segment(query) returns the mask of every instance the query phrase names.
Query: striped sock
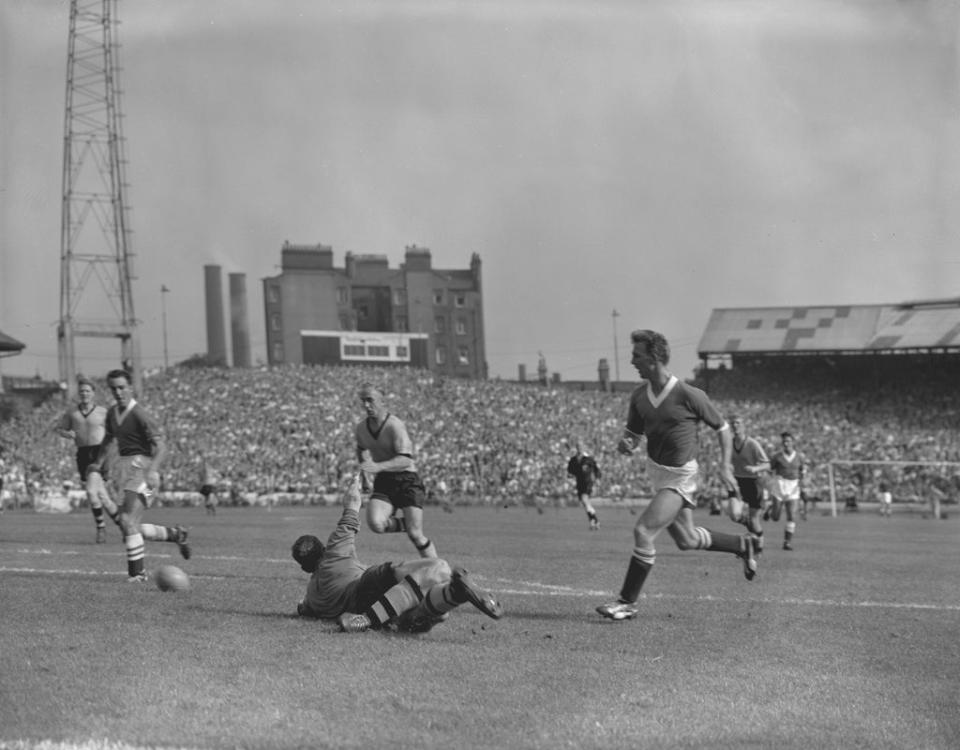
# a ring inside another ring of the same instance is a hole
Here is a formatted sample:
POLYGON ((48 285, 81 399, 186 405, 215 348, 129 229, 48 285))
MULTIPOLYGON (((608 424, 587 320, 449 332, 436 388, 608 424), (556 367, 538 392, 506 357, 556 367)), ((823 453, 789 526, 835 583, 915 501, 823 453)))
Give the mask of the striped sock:
POLYGON ((144 539, 142 535, 138 533, 124 537, 128 567, 128 576, 133 577, 142 574, 144 570, 144 539))
POLYGON ((406 532, 407 528, 405 519, 398 516, 392 516, 385 525, 385 529, 384 533, 389 533, 406 532))
POLYGON ((150 541, 175 541, 177 535, 176 530, 168 527, 149 524, 141 524, 140 528, 143 538, 150 541))
POLYGON ((94 517, 96 526, 98 529, 105 528, 105 522, 103 516, 103 507, 92 507, 91 511, 94 517))
POLYGON ((457 601, 454 595, 452 582, 435 585, 429 589, 420 606, 420 611, 434 618, 439 617, 457 607, 463 602, 457 601))
POLYGON ((703 549, 710 551, 721 551, 739 554, 743 551, 742 549, 741 536, 737 535, 718 532, 713 532, 703 529, 709 536, 710 542, 703 549))
POLYGON ((404 580, 387 590, 365 613, 370 619, 374 627, 382 626, 402 613, 416 606, 423 598, 423 594, 418 584, 408 575, 404 580))

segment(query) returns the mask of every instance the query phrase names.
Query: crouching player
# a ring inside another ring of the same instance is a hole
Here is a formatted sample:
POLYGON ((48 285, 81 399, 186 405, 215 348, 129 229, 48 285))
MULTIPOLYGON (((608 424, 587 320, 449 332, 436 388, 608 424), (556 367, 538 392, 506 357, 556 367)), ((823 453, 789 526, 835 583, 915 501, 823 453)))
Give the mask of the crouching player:
POLYGON ((467 601, 492 619, 500 619, 503 610, 499 602, 488 593, 476 588, 465 570, 452 567, 442 558, 424 558, 400 563, 390 562, 366 567, 357 557, 355 543, 360 524, 359 513, 361 505, 360 479, 358 474, 349 480, 342 494, 342 516, 324 546, 316 536, 306 535, 297 538, 292 547, 292 557, 310 576, 305 597, 298 603, 297 612, 302 616, 337 620, 343 632, 361 632, 371 629, 394 628, 405 632, 423 633, 445 619, 449 612, 467 601))

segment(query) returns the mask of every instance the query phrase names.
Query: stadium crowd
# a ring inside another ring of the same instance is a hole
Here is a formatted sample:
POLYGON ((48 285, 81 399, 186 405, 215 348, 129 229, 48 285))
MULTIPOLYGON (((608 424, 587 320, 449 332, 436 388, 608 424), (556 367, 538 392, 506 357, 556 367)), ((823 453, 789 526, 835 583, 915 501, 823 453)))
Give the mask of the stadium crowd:
MULTIPOLYGON (((363 417, 356 394, 361 381, 372 381, 384 390, 388 409, 405 421, 416 446, 416 461, 429 492, 443 480, 454 502, 527 503, 537 499, 577 502, 566 467, 578 437, 601 465, 604 478, 595 495, 617 501, 649 493, 642 461, 620 457, 614 449, 622 431, 628 393, 573 389, 564 385, 443 379, 419 370, 352 367, 290 366, 246 369, 176 367, 145 378, 141 401, 163 424, 170 452, 163 470, 163 491, 197 492, 201 483, 204 459, 213 467, 224 492, 261 494, 291 492, 317 497, 332 490, 355 458, 353 427, 363 417)), ((808 463, 808 492, 824 500, 829 495, 827 469, 829 460, 960 461, 960 399, 935 376, 911 382, 911 388, 838 386, 824 373, 777 374, 742 372, 715 372, 706 386, 726 415, 739 414, 746 420, 750 434, 772 451, 784 429, 792 431, 808 463)), ((19 485, 28 493, 78 484, 72 446, 51 430, 67 404, 56 397, 27 414, 0 425, 0 459, 9 490, 19 485)), ((960 488, 957 467, 860 467, 838 471, 839 493, 867 498, 882 477, 897 486, 901 501, 934 488, 955 499, 960 488)), ((716 442, 704 434, 701 455, 704 501, 717 490, 713 483, 716 442)), ((100 403, 109 404, 109 395, 102 381, 97 389, 100 403)))

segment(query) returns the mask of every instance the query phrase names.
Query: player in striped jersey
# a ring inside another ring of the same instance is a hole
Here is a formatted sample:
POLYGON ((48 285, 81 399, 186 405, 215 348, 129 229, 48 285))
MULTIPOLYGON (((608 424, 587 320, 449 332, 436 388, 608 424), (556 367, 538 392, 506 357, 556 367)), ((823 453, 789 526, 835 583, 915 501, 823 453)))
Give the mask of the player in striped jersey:
POLYGON ((382 390, 369 383, 362 383, 359 393, 359 399, 368 416, 356 426, 355 432, 358 458, 365 490, 369 488, 370 476, 374 476, 371 493, 367 506, 367 524, 374 533, 405 532, 423 558, 437 558, 436 546, 423 533, 423 505, 426 493, 413 457, 413 445, 404 423, 386 410, 382 390))
POLYGON ((303 571, 311 575, 304 598, 298 603, 297 611, 300 616, 338 620, 341 630, 348 632, 361 632, 371 629, 393 628, 408 632, 425 632, 446 618, 448 612, 468 601, 491 618, 500 619, 503 608, 493 596, 477 588, 463 569, 451 567, 445 560, 435 557, 397 563, 391 561, 369 567, 360 562, 356 553, 356 539, 360 526, 359 512, 361 505, 360 478, 355 475, 347 480, 341 499, 343 509, 339 523, 324 546, 316 536, 303 535, 293 543, 291 554, 303 571))
POLYGON ((118 508, 108 493, 104 481, 104 473, 89 470, 97 455, 105 433, 107 410, 104 406, 96 404, 95 387, 92 381, 81 374, 77 377, 78 389, 78 402, 76 406, 66 411, 53 428, 60 436, 74 441, 76 448, 76 463, 95 522, 97 544, 104 543, 106 539, 104 512, 119 526, 118 508))
POLYGON ((792 542, 796 529, 796 518, 803 491, 803 482, 805 470, 804 457, 796 450, 794 437, 790 432, 786 431, 781 434, 781 449, 774 454, 770 462, 771 468, 778 481, 779 489, 779 497, 775 496, 771 512, 772 519, 778 522, 782 508, 786 510, 786 520, 783 546, 783 550, 793 550, 792 542))
POLYGON ((166 454, 165 442, 158 424, 139 404, 134 397, 129 373, 121 369, 110 371, 107 376, 108 386, 117 403, 107 413, 104 438, 90 471, 100 472, 109 447, 115 442, 119 456, 115 465, 118 476, 117 484, 123 493, 123 503, 120 512, 120 524, 124 534, 129 581, 142 582, 148 579, 144 564, 145 549, 144 540, 165 541, 177 544, 183 559, 189 559, 191 551, 186 541, 188 532, 182 526, 170 527, 141 523, 143 514, 160 483, 158 471, 166 454))
POLYGON ((633 553, 617 600, 597 607, 597 612, 608 619, 623 620, 634 617, 638 613, 637 601, 645 581, 655 562, 654 541, 659 532, 666 529, 680 550, 699 549, 731 553, 742 559, 746 578, 751 581, 757 573, 756 538, 750 534, 741 536, 710 531, 693 523, 698 470, 698 426, 702 422, 715 431, 720 446, 720 480, 729 492, 737 489, 731 466, 731 439, 729 425, 703 391, 679 381, 667 368, 670 354, 668 342, 662 334, 648 330, 632 331, 632 363, 644 382, 631 395, 625 431, 617 446, 621 454, 634 455, 642 436, 646 436, 647 469, 655 494, 635 525, 633 553))

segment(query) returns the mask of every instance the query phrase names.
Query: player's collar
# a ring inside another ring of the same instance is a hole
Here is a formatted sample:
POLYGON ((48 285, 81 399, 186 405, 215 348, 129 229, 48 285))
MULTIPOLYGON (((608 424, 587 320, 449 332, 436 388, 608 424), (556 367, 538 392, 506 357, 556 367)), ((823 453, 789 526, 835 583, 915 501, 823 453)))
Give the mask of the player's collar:
POLYGON ((655 408, 659 407, 677 384, 678 380, 675 375, 670 375, 669 379, 659 394, 654 394, 652 383, 648 383, 647 394, 649 400, 655 408))

